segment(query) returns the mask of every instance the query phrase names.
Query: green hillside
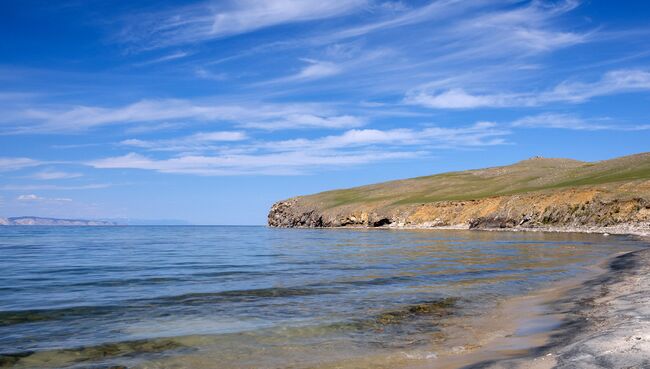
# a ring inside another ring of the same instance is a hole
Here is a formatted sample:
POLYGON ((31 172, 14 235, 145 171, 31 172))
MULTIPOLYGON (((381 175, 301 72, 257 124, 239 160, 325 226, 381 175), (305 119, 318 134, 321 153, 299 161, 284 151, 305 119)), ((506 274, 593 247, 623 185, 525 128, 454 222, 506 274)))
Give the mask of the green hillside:
POLYGON ((423 203, 447 200, 466 200, 483 198, 498 195, 510 195, 533 191, 591 185, 604 185, 626 181, 645 180, 650 179, 650 152, 597 162, 584 162, 568 159, 533 158, 507 166, 447 173, 339 190, 329 191, 305 197, 328 208, 351 204, 367 204, 378 203, 400 205, 423 203))

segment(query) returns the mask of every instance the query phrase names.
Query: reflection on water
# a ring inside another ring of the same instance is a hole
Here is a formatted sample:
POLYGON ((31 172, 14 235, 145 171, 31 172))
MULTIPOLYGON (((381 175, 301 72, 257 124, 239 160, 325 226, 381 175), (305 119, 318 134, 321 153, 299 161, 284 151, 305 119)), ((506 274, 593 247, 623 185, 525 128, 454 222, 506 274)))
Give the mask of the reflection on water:
POLYGON ((500 298, 529 292, 549 282, 574 276, 585 266, 607 255, 640 247, 633 239, 597 235, 414 230, 285 230, 260 227, 112 227, 108 228, 2 227, 0 237, 0 367, 108 367, 117 365, 146 368, 226 368, 393 367, 404 360, 425 361, 433 359, 449 340, 440 328, 460 317, 472 317, 492 308, 500 298))

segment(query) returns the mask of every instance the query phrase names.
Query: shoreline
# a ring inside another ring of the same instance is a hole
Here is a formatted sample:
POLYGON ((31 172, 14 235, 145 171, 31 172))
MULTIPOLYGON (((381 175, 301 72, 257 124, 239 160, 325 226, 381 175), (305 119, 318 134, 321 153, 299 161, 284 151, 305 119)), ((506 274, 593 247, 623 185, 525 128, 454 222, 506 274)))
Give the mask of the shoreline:
POLYGON ((423 225, 388 225, 375 227, 367 226, 353 226, 319 227, 301 226, 291 227, 280 227, 266 226, 273 229, 311 229, 334 230, 404 230, 461 230, 476 231, 499 232, 538 232, 561 233, 576 233, 614 235, 622 235, 642 237, 650 241, 650 225, 646 226, 641 226, 637 224, 620 224, 612 226, 570 226, 524 227, 520 226, 503 228, 489 227, 471 228, 468 224, 448 225, 441 226, 435 225, 421 224, 423 225))
MULTIPOLYGON (((538 298, 538 303, 530 306, 545 310, 537 316, 551 316, 560 317, 556 327, 551 327, 535 335, 521 338, 538 343, 506 352, 504 342, 512 337, 498 337, 477 350, 439 358, 435 363, 437 368, 452 369, 537 369, 650 368, 650 227, 637 224, 620 224, 613 226, 601 227, 569 226, 490 228, 471 228, 467 225, 438 226, 424 225, 409 226, 403 225, 390 225, 378 227, 354 226, 332 227, 294 227, 299 228, 326 229, 403 230, 458 230, 500 232, 530 232, 577 233, 627 236, 638 240, 645 246, 638 250, 614 254, 593 264, 592 268, 601 270, 572 281, 561 282, 525 296, 516 297, 509 301, 538 298)), ((421 368, 408 364, 408 368, 421 368)), ((529 318, 536 314, 528 314, 529 318)))
POLYGON ((596 264, 583 267, 584 272, 567 280, 556 281, 546 286, 523 295, 517 295, 501 300, 495 308, 485 314, 466 321, 460 320, 449 325, 454 328, 446 335, 467 337, 466 330, 472 330, 473 342, 464 342, 457 340, 455 349, 441 354, 434 363, 436 368, 445 369, 473 368, 478 364, 507 361, 528 356, 531 351, 549 344, 553 333, 562 327, 565 314, 553 308, 553 304, 581 285, 606 273, 608 262, 622 253, 618 253, 600 259, 596 264))
MULTIPOLYGON (((561 282, 524 296, 515 297, 505 302, 514 302, 521 307, 521 301, 532 299, 538 301, 528 307, 544 310, 530 314, 520 313, 515 319, 547 318, 558 319, 557 326, 520 338, 536 344, 507 351, 508 343, 512 344, 512 336, 497 337, 479 349, 458 355, 450 355, 436 359, 436 367, 447 369, 537 369, 650 368, 650 228, 637 225, 622 224, 608 227, 557 227, 471 228, 467 225, 445 226, 405 226, 357 227, 353 226, 335 227, 324 227, 319 229, 426 230, 458 230, 500 232, 530 232, 577 233, 627 236, 638 240, 646 246, 638 250, 614 254, 593 264, 592 268, 599 271, 568 281, 561 282)), ((509 310, 515 314, 517 307, 509 310)))
POLYGON ((623 253, 607 259, 605 270, 571 287, 564 289, 562 294, 547 302, 547 315, 559 315, 563 317, 560 325, 556 328, 546 332, 546 342, 509 358, 493 358, 456 367, 463 369, 545 369, 556 368, 560 369, 589 368, 650 368, 650 239, 647 235, 627 234, 647 244, 647 248, 623 253))

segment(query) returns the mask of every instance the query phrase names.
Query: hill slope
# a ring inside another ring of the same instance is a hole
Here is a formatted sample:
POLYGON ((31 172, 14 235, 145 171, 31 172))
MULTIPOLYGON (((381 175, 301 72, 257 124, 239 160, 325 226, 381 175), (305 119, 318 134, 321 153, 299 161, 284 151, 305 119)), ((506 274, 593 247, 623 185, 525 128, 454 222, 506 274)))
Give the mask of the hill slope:
POLYGON ((270 211, 268 221, 270 226, 284 227, 395 226, 418 226, 423 227, 444 226, 477 227, 604 226, 625 225, 647 227, 650 220, 650 152, 603 161, 590 163, 567 159, 532 158, 507 166, 448 173, 389 182, 298 197, 276 203, 270 211))

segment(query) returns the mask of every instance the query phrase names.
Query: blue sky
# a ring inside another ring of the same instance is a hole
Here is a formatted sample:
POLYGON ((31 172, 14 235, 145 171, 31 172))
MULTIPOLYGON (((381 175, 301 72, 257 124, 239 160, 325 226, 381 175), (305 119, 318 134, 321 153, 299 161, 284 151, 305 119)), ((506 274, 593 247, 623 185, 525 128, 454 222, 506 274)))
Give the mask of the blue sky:
POLYGON ((650 149, 650 4, 642 1, 402 1, 348 0, 131 1, 80 0, 56 1, 11 0, 0 3, 0 216, 26 215, 92 218, 183 219, 196 224, 264 224, 268 208, 275 200, 331 189, 448 171, 508 164, 535 155, 595 161, 650 149))

